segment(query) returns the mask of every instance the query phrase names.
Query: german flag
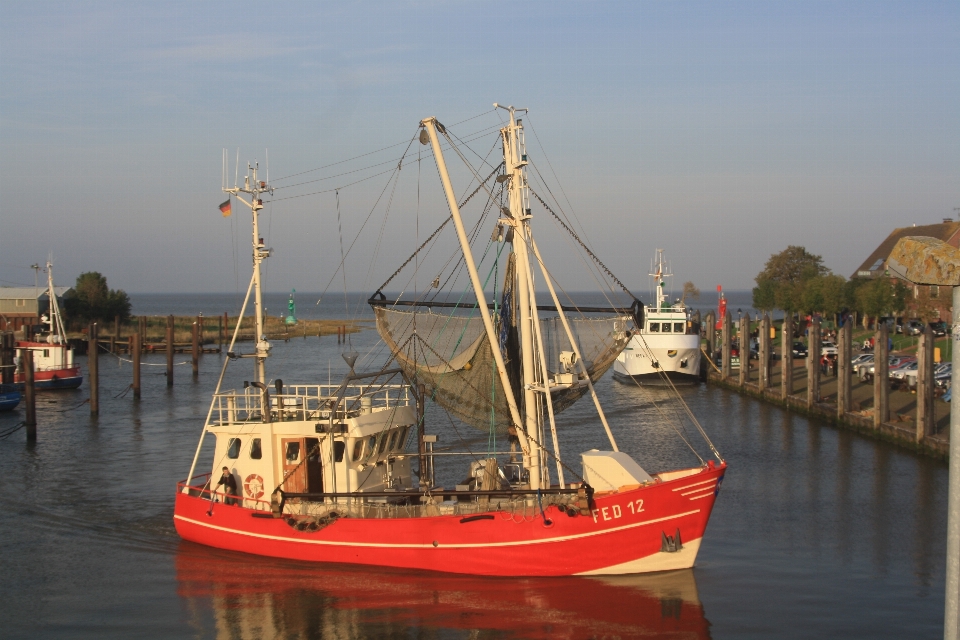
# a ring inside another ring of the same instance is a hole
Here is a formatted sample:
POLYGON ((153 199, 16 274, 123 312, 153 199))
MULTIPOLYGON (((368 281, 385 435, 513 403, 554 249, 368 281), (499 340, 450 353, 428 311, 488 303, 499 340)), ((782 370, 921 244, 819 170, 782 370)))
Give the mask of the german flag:
POLYGON ((231 207, 231 202, 229 198, 228 200, 219 205, 219 208, 222 213, 223 217, 227 217, 231 215, 232 212, 231 207))

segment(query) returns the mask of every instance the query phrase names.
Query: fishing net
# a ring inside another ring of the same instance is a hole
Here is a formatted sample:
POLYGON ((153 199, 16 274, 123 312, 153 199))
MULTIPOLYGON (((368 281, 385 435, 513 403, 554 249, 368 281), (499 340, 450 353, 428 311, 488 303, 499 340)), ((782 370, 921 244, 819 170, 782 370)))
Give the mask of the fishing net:
MULTIPOLYGON (((448 315, 422 310, 412 311, 376 306, 376 320, 379 333, 408 377, 424 385, 433 400, 467 424, 487 432, 491 427, 504 434, 512 421, 489 341, 478 311, 459 309, 448 315)), ((607 371, 626 344, 626 316, 609 316, 600 318, 567 319, 592 382, 596 381, 607 371)), ((548 376, 552 380, 555 374, 564 372, 560 360, 560 352, 573 350, 560 318, 553 316, 539 319, 548 376)), ((508 369, 519 367, 505 337, 514 318, 509 293, 505 292, 505 305, 494 316, 500 349, 508 369)), ((571 405, 588 391, 586 383, 569 389, 550 391, 554 410, 557 414, 571 405)))

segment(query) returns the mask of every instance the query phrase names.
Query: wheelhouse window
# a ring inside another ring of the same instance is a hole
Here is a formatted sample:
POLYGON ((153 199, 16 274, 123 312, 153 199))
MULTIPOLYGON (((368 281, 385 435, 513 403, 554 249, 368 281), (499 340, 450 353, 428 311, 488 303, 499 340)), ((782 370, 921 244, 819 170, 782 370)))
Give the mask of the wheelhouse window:
POLYGON ((385 449, 388 436, 385 434, 381 434, 379 441, 379 446, 377 452, 377 456, 382 455, 385 449))
POLYGON ((359 439, 354 441, 353 446, 353 450, 351 460, 354 462, 359 462, 363 456, 364 441, 359 439))
POLYGON ((391 430, 389 435, 387 439, 387 443, 385 447, 385 450, 389 451, 393 450, 397 436, 398 436, 398 430, 391 430))
POLYGON ((674 323, 673 328, 673 332, 676 333, 684 333, 685 329, 684 323, 680 322, 682 323, 674 323))
POLYGON ((241 447, 241 440, 238 438, 231 438, 228 444, 227 457, 231 459, 238 459, 241 447))
POLYGON ((250 450, 250 459, 262 459, 262 447, 260 438, 254 438, 251 443, 250 450))
POLYGON ((399 433, 397 440, 395 444, 395 449, 399 451, 404 449, 409 429, 410 428, 407 426, 400 428, 399 433))
POLYGON ((335 462, 341 462, 343 461, 346 443, 343 441, 335 441, 334 446, 335 462))
POLYGON ((375 458, 377 454, 377 435, 372 435, 367 438, 366 452, 365 456, 369 459, 375 458))
POLYGON ((299 462, 301 448, 299 442, 288 442, 286 448, 285 457, 287 464, 299 462))
POLYGON ((665 333, 669 333, 671 330, 671 324, 667 322, 663 322, 662 325, 661 332, 665 333))
POLYGON ((649 323, 649 332, 660 332, 660 323, 658 322, 653 322, 649 323))

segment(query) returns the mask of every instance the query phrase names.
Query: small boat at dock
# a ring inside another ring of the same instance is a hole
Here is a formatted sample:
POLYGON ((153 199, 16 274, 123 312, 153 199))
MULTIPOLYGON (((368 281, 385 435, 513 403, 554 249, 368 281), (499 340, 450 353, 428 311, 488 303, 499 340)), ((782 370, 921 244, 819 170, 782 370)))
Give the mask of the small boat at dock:
POLYGON ((38 390, 73 389, 81 386, 83 378, 80 367, 74 360, 74 350, 68 343, 58 302, 53 283, 52 263, 48 261, 46 267, 48 282, 47 290, 49 301, 49 311, 41 317, 41 324, 48 328, 33 340, 21 340, 16 342, 17 366, 14 377, 14 382, 22 391, 26 382, 26 374, 23 368, 25 351, 30 351, 33 359, 34 377, 34 386, 38 390))
POLYGON ((671 303, 665 293, 665 278, 669 276, 665 269, 662 249, 657 249, 656 272, 650 274, 654 279, 656 304, 647 307, 643 324, 637 326, 628 344, 613 365, 614 379, 622 382, 656 386, 667 386, 671 384, 694 384, 700 381, 700 322, 694 322, 682 299, 671 303))
POLYGON ((6 411, 14 409, 20 403, 22 396, 17 386, 12 384, 0 384, 0 411, 6 411))

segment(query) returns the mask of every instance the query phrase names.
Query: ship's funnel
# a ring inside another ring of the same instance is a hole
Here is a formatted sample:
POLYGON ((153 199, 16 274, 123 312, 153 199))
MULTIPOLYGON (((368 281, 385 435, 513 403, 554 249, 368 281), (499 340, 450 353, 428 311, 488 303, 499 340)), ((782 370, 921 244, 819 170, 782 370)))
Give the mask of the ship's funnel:
POLYGON ((351 373, 353 373, 355 364, 359 356, 359 354, 355 351, 351 351, 342 354, 342 358, 343 358, 350 368, 351 373))

